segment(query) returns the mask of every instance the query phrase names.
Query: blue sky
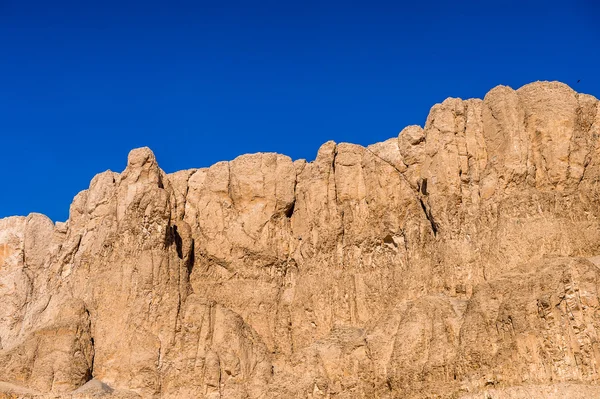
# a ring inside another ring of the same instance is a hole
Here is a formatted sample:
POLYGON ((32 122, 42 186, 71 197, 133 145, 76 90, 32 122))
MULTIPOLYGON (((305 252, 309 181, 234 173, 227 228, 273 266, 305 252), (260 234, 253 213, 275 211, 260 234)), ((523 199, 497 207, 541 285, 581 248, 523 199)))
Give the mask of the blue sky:
POLYGON ((367 145, 396 135, 407 124, 423 124, 431 105, 448 97, 481 97, 498 83, 517 87, 535 80, 561 80, 578 91, 600 96, 600 7, 593 0, 496 2, 476 1, 381 2, 275 1, 232 2, 176 1, 52 1, 0 0, 0 169, 3 179, 0 195, 0 217, 41 211, 55 220, 66 220, 73 195, 86 188, 94 175, 107 169, 122 171, 130 148, 149 145, 166 172, 205 166, 249 152, 272 151, 312 160, 321 144, 330 139, 367 145))

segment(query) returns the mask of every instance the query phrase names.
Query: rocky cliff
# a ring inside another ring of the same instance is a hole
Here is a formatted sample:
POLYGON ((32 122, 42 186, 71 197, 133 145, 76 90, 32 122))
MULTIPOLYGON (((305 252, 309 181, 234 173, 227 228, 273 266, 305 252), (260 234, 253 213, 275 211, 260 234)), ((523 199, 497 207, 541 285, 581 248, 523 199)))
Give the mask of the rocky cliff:
POLYGON ((149 148, 131 150, 125 171, 100 173, 73 201, 68 222, 55 224, 42 214, 0 219, 0 397, 89 398, 495 398, 600 398, 600 105, 597 99, 556 82, 536 82, 517 89, 497 86, 481 100, 448 99, 432 108, 424 127, 408 126, 396 137, 367 147, 327 141, 312 163, 270 153, 246 155, 205 168, 164 174, 149 148))

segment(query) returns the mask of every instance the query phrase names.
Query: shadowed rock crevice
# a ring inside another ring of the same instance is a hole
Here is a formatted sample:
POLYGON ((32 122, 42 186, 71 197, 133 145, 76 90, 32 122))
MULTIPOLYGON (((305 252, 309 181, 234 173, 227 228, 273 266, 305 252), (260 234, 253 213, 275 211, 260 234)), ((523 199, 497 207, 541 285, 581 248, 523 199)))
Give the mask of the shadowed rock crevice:
POLYGON ((172 227, 172 240, 176 247, 176 251, 179 258, 179 259, 183 259, 184 255, 183 256, 182 239, 177 230, 177 226, 175 225, 173 226, 172 227))
POLYGON ((432 232, 436 237, 438 228, 436 223, 432 215, 431 216, 431 211, 427 209, 427 207, 424 202, 422 198, 419 198, 419 202, 422 210, 425 216, 429 222, 431 227, 432 232))
POLYGON ((284 215, 289 219, 293 216, 295 205, 295 200, 285 209, 284 210, 284 215))

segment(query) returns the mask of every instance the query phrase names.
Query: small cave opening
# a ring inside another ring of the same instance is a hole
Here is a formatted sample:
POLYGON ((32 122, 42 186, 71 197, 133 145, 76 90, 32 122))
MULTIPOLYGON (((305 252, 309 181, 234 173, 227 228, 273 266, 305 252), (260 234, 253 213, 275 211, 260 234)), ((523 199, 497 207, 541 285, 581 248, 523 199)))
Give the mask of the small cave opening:
POLYGON ((285 216, 289 219, 290 218, 292 217, 295 207, 295 201, 293 201, 284 211, 285 216))
POLYGON ((393 239, 392 235, 389 234, 384 237, 383 242, 386 244, 393 245, 394 247, 398 247, 398 245, 394 239, 393 239))
POLYGON ((183 259, 183 246, 182 239, 178 232, 177 226, 173 224, 172 229, 172 234, 173 242, 175 243, 177 254, 179 258, 179 259, 183 259))

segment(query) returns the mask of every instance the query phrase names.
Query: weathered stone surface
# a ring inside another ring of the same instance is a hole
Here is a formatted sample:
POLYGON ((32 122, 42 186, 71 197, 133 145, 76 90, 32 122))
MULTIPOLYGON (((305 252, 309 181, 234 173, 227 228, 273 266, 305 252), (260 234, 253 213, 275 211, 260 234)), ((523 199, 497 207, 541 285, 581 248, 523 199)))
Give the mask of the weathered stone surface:
POLYGON ((95 398, 173 397, 224 398, 476 398, 599 397, 600 327, 598 286, 600 246, 600 106, 598 100, 556 82, 535 82, 516 90, 499 85, 480 100, 448 99, 432 108, 424 127, 408 126, 397 137, 367 147, 327 141, 312 162, 271 154, 250 154, 204 168, 165 174, 148 148, 132 150, 123 173, 106 171, 93 178, 88 189, 74 197, 68 222, 54 224, 42 214, 0 219, 0 397, 95 398))

